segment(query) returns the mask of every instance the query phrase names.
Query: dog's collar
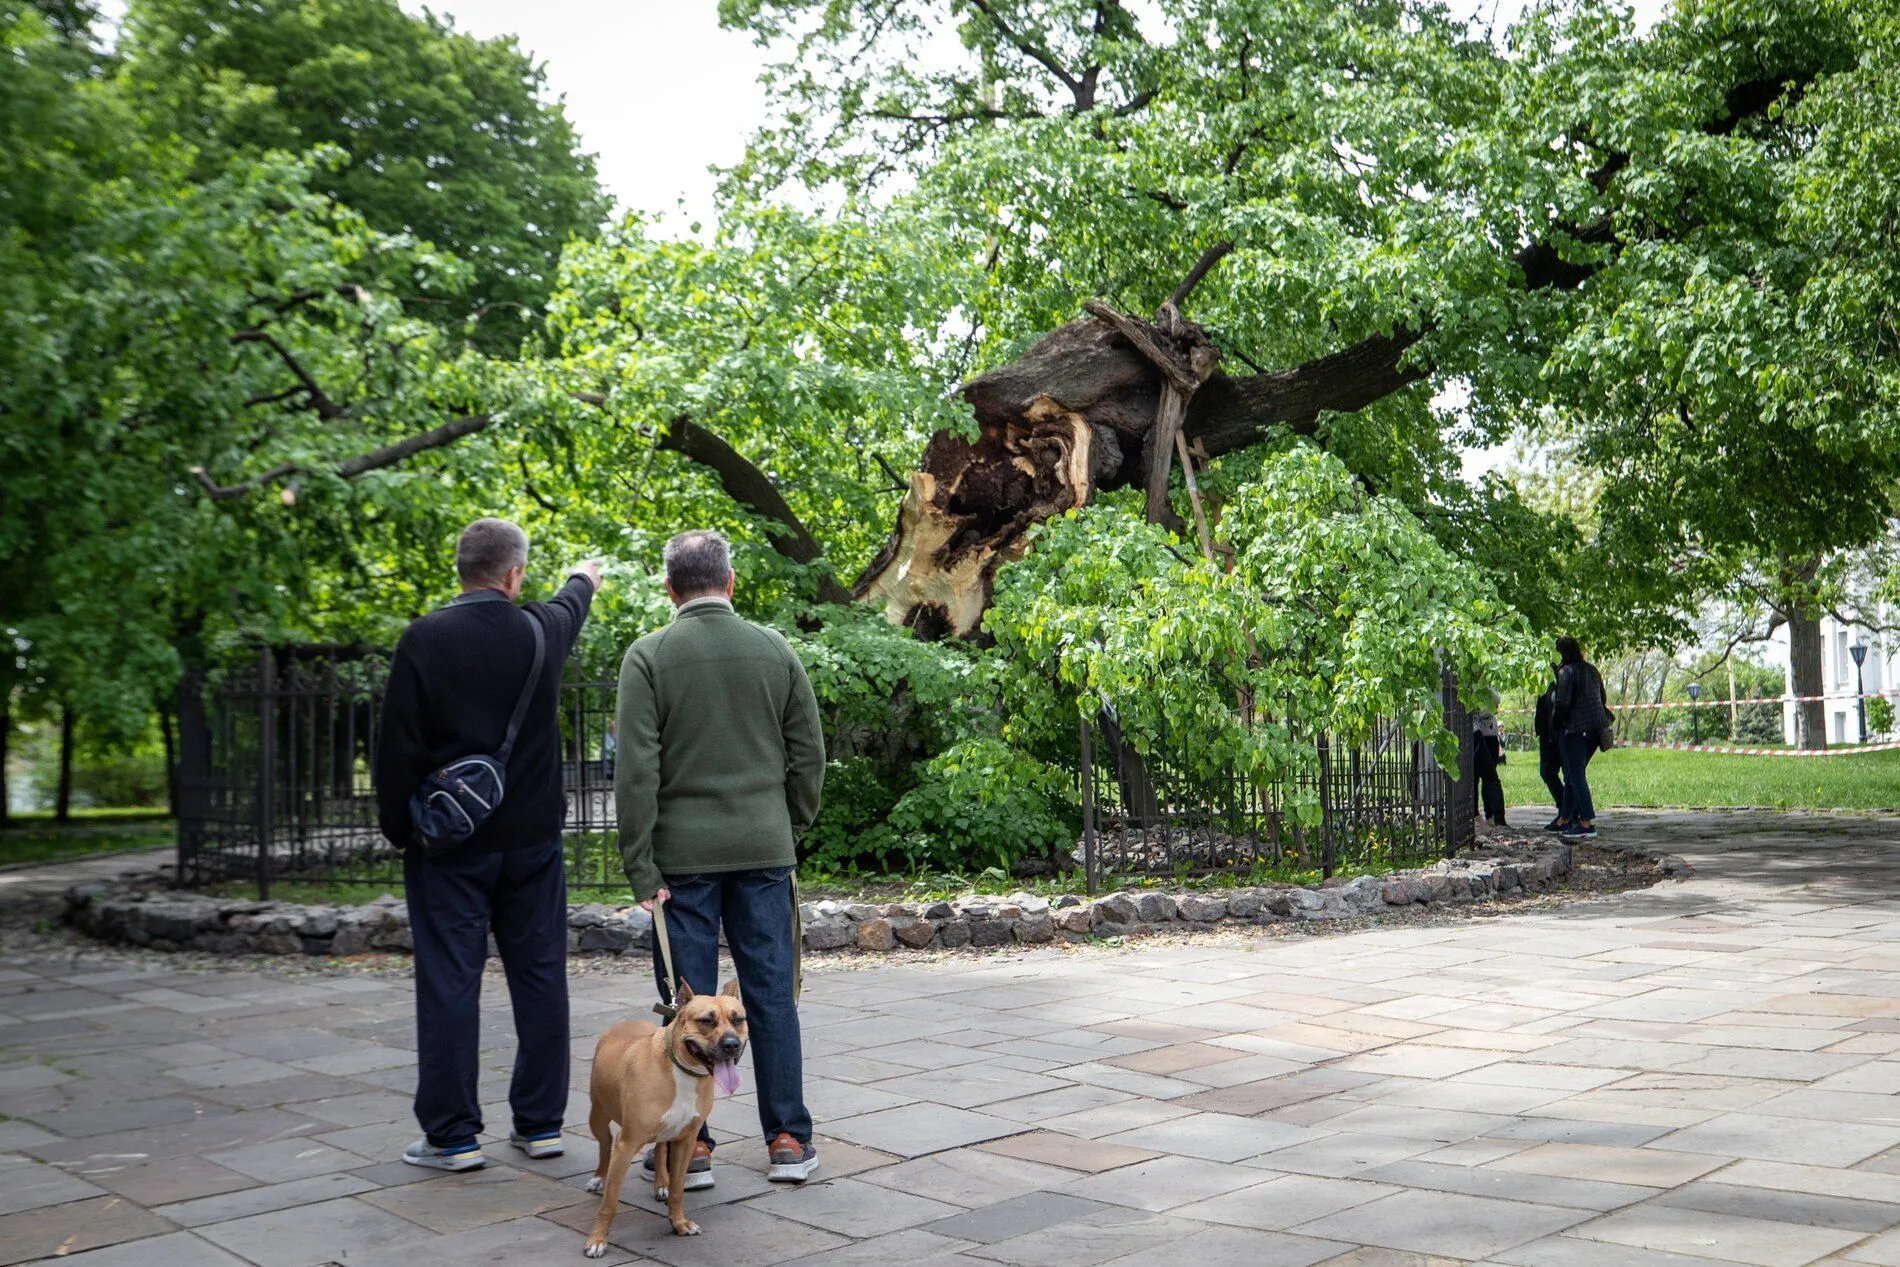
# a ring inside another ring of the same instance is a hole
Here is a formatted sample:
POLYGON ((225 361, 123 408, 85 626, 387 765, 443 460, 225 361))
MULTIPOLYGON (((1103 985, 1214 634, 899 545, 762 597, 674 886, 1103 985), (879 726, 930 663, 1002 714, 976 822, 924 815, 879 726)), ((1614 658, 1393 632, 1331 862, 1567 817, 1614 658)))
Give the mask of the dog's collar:
POLYGON ((670 1035, 665 1045, 670 1061, 680 1070, 696 1078, 704 1078, 710 1076, 709 1071, 701 1069, 696 1069, 684 1063, 677 1054, 675 1044, 670 1035))

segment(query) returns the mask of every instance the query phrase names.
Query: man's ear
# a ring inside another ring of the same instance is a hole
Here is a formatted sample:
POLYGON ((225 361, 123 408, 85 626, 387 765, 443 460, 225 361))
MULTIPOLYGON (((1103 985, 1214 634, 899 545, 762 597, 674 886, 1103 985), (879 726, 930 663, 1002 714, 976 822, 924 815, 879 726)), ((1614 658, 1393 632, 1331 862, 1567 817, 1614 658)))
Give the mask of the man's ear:
POLYGON ((735 977, 724 985, 719 992, 723 996, 736 999, 740 997, 740 986, 738 981, 735 977))
POLYGON ((678 982, 678 988, 676 996, 676 1004, 682 1005, 696 997, 691 985, 682 977, 678 982))

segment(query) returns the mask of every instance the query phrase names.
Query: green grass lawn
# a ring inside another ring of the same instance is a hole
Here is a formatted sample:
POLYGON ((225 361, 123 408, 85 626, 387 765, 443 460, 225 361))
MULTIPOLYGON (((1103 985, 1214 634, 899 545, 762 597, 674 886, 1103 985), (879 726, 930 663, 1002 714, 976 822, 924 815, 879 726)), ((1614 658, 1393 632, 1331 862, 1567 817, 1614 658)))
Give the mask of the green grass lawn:
MULTIPOLYGON (((1900 809, 1900 750, 1830 757, 1749 756, 1626 748, 1598 754, 1589 767, 1592 796, 1599 806, 1662 807, 1759 807, 1833 809, 1900 809)), ((1501 776, 1508 804, 1549 804, 1548 793, 1538 775, 1536 752, 1511 752, 1501 776)))
POLYGON ((15 816, 16 826, 0 832, 0 864, 70 860, 82 856, 173 845, 175 837, 172 822, 162 814, 129 816, 122 813, 81 817, 78 813, 68 825, 56 825, 49 816, 15 816))

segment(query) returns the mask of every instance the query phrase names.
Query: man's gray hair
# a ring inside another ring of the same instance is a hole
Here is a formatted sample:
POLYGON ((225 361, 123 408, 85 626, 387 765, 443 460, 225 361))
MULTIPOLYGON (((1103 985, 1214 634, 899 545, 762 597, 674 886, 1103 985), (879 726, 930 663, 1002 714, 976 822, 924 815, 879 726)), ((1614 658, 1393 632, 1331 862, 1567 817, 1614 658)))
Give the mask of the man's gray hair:
POLYGON ((461 533, 456 543, 455 563, 458 574, 465 585, 501 585, 512 568, 526 566, 529 546, 528 538, 521 528, 511 522, 495 518, 482 518, 471 523, 461 533))
POLYGON ((666 579, 677 597, 686 598, 723 591, 731 571, 728 541, 719 533, 711 530, 693 530, 674 535, 663 548, 666 579))

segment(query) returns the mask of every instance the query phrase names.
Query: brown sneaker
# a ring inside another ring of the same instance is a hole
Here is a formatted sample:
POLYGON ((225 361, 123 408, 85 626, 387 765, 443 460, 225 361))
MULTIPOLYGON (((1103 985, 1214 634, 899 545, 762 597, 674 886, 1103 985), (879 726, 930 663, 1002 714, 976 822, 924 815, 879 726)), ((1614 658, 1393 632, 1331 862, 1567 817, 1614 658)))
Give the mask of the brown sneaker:
POLYGON ((801 1142, 788 1133, 780 1133, 769 1145, 770 1166, 767 1177, 771 1182, 804 1183, 818 1168, 818 1157, 811 1144, 801 1142))
MULTIPOLYGON (((712 1149, 703 1139, 696 1139, 690 1160, 685 1187, 687 1191, 699 1191, 712 1188, 715 1182, 711 1169, 712 1149)), ((649 1148, 642 1160, 642 1171, 647 1182, 651 1183, 655 1181, 654 1149, 649 1148)))

